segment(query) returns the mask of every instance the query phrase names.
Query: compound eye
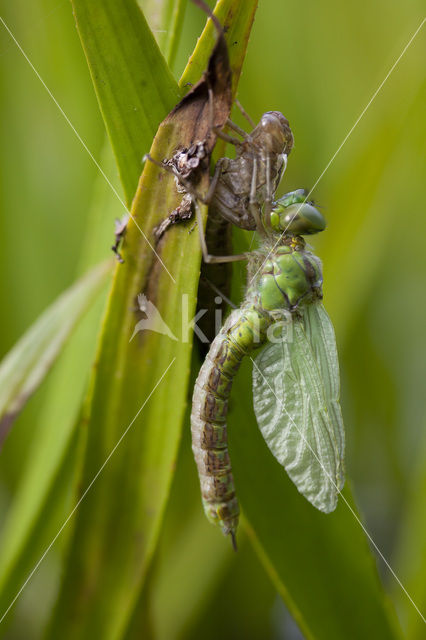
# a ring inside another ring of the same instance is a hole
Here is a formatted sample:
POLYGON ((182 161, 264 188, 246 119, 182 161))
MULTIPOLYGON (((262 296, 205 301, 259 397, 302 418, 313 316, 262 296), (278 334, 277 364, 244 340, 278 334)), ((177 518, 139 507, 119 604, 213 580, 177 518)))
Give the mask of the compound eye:
POLYGON ((311 235, 323 231, 326 226, 326 222, 319 210, 309 203, 305 202, 303 203, 295 203, 283 208, 279 212, 279 226, 281 231, 293 235, 311 235))

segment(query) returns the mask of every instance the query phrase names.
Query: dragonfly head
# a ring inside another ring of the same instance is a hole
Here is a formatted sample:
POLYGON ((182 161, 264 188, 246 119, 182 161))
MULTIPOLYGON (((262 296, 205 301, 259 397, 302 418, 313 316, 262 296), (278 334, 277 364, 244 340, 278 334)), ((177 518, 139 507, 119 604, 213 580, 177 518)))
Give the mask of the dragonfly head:
POLYGON ((288 155, 293 147, 294 141, 293 135, 287 119, 278 111, 271 111, 263 114, 262 118, 250 135, 253 141, 259 144, 267 152, 271 154, 284 154, 288 155))
POLYGON ((318 209, 314 207, 312 203, 306 200, 307 192, 303 189, 299 189, 288 193, 276 201, 272 210, 270 220, 271 226, 275 231, 292 235, 310 235, 323 231, 326 227, 326 221, 318 209))

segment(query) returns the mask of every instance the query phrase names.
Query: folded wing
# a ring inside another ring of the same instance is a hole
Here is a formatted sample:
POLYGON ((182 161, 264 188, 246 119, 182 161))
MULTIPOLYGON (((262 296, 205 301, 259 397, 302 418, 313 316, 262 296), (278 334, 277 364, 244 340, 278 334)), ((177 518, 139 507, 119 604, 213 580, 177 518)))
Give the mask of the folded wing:
POLYGON ((258 424, 266 443, 275 457, 284 467, 297 488, 315 507, 324 512, 335 510, 339 491, 344 485, 344 430, 339 398, 340 389, 338 361, 334 328, 321 302, 303 308, 301 316, 296 316, 283 333, 281 342, 268 343, 255 359, 253 370, 253 395, 255 412, 258 424))

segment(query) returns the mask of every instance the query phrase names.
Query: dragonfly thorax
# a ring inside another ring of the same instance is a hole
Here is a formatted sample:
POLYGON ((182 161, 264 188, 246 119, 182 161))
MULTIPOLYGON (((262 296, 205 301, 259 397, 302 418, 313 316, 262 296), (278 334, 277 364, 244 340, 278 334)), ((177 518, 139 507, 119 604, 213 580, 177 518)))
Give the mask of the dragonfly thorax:
POLYGON ((248 298, 254 297, 262 309, 268 312, 281 309, 293 311, 300 306, 322 298, 322 271, 320 259, 300 246, 280 245, 268 254, 260 268, 253 284, 249 289, 248 298))

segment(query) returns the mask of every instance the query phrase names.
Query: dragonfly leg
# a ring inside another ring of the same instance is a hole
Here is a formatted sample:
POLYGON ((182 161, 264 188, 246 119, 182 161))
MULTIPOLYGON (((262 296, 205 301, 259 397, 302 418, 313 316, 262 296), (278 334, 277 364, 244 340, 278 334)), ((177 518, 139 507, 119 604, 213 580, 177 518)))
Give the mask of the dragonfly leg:
MULTIPOLYGON (((243 142, 236 138, 227 134, 217 127, 215 125, 212 129, 218 138, 220 138, 225 141, 235 146, 239 146, 243 144, 243 142)), ((227 124, 230 125, 230 121, 228 119, 227 124)))
POLYGON ((254 129, 256 125, 255 123, 246 111, 238 99, 235 99, 235 105, 237 106, 241 113, 246 119, 250 124, 253 129, 254 129))
POLYGON ((200 280, 204 282, 219 296, 233 309, 237 309, 238 308, 236 304, 234 304, 226 294, 221 291, 221 289, 216 286, 210 279, 205 276, 201 276, 200 280))
MULTIPOLYGON (((245 144, 255 147, 257 146, 253 142, 252 136, 242 129, 238 125, 228 118, 226 124, 230 128, 243 137, 243 141, 237 141, 239 145, 245 144)), ((230 142, 237 139, 233 138, 230 142)), ((232 143, 235 144, 235 142, 232 143)))
POLYGON ((266 228, 269 229, 271 228, 270 220, 270 216, 272 208, 272 199, 273 191, 272 193, 271 174, 271 159, 269 153, 266 156, 266 190, 264 208, 264 216, 263 216, 266 228))
POLYGON ((196 214, 200 243, 203 257, 204 261, 208 264, 214 264, 230 262, 239 261, 247 259, 248 255, 247 253, 242 254, 223 256, 214 256, 209 254, 207 245, 203 229, 203 222, 200 207, 197 199, 193 198, 193 202, 196 214))
MULTIPOLYGON (((211 88, 209 87, 208 91, 209 103, 209 116, 210 130, 214 132, 216 136, 236 146, 243 144, 243 142, 238 139, 223 132, 221 128, 215 125, 214 124, 214 106, 213 93, 211 88)), ((226 123, 229 124, 229 118, 226 123)), ((246 135, 244 131, 244 135, 246 135)))
POLYGON ((241 136, 243 137, 244 141, 252 142, 251 141, 251 139, 250 134, 248 134, 241 128, 238 125, 228 118, 226 124, 233 130, 241 136))
POLYGON ((271 161, 270 156, 271 155, 267 154, 266 159, 266 199, 270 201, 272 200, 271 178, 271 161))
POLYGON ((227 160, 227 158, 219 158, 216 164, 215 170, 210 182, 209 188, 205 196, 201 199, 200 199, 203 204, 209 204, 213 196, 219 179, 222 171, 222 166, 227 160))
MULTIPOLYGON (((245 130, 240 127, 229 118, 226 120, 226 125, 242 137, 243 141, 240 140, 223 132, 222 129, 213 124, 213 114, 214 116, 213 107, 214 104, 212 91, 210 87, 208 91, 209 97, 209 111, 210 129, 214 131, 217 136, 236 146, 241 145, 245 142, 252 143, 252 138, 245 130)), ((235 99, 235 103, 243 115, 248 121, 254 130, 256 125, 237 99, 235 99)))
POLYGON ((275 191, 276 191, 278 187, 280 182, 284 175, 287 167, 288 155, 284 153, 280 155, 280 159, 282 160, 282 165, 280 170, 277 176, 275 187, 275 191))
MULTIPOLYGON (((245 130, 240 127, 229 118, 228 118, 226 123, 228 127, 237 133, 243 138, 243 142, 247 142, 250 144, 252 143, 252 139, 250 134, 248 134, 245 130)), ((240 110, 243 115, 249 122, 253 129, 254 129, 256 125, 244 109, 239 101, 235 98, 235 103, 240 110)), ((238 144, 242 145, 242 142, 238 140, 238 144)))
POLYGON ((273 197, 284 174, 287 167, 287 154, 283 153, 280 157, 282 165, 276 177, 274 186, 271 181, 271 159, 269 155, 266 156, 266 189, 263 218, 268 229, 270 229, 270 218, 273 205, 273 197))
MULTIPOLYGON (((204 204, 208 204, 214 192, 212 192, 208 201, 205 196, 197 191, 193 186, 190 181, 184 178, 175 167, 166 164, 155 159, 148 153, 143 157, 143 161, 148 160, 158 167, 172 174, 180 183, 184 187, 185 191, 204 204)), ((215 178, 215 182, 214 186, 216 186, 219 176, 219 175, 215 178)), ((210 191, 210 186, 209 188, 208 195, 210 191)))
POLYGON ((250 212, 254 219, 256 223, 256 228, 259 234, 263 237, 265 236, 265 231, 261 219, 259 211, 259 207, 258 203, 256 199, 257 177, 257 158, 255 155, 253 158, 253 169, 250 192, 249 201, 249 206, 250 212))
POLYGON ((156 160, 148 153, 144 156, 143 161, 148 160, 160 168, 173 174, 184 188, 186 192, 202 203, 208 205, 213 197, 221 172, 222 166, 227 159, 228 158, 221 158, 217 161, 212 179, 211 179, 207 193, 204 195, 198 192, 189 181, 182 176, 176 168, 156 160))

